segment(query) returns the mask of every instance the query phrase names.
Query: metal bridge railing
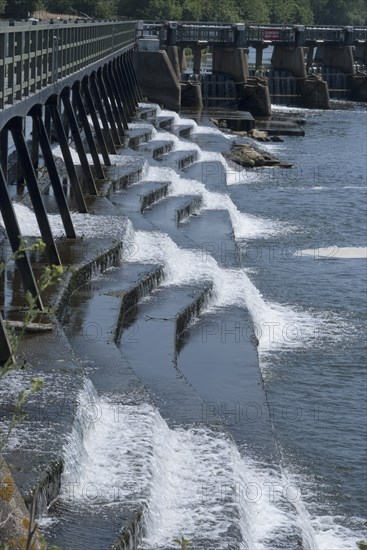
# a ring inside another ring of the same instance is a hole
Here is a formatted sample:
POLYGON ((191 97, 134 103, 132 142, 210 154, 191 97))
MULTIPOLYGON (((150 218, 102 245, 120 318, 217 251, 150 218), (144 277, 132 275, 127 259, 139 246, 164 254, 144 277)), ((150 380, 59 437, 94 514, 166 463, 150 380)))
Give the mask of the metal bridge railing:
POLYGON ((51 84, 84 68, 90 64, 104 58, 112 53, 135 43, 137 22, 133 21, 89 23, 65 23, 34 25, 28 23, 0 28, 0 110, 20 101, 24 98, 45 88, 51 84))
POLYGON ((156 35, 160 40, 162 46, 169 45, 183 45, 203 41, 213 45, 218 44, 225 44, 229 46, 237 46, 244 47, 259 43, 280 43, 293 44, 301 46, 310 42, 325 42, 345 44, 350 44, 360 41, 367 41, 367 27, 335 26, 273 25, 275 24, 261 25, 237 23, 238 24, 218 23, 194 23, 178 21, 171 21, 166 23, 142 22, 141 26, 142 32, 146 35, 156 35))

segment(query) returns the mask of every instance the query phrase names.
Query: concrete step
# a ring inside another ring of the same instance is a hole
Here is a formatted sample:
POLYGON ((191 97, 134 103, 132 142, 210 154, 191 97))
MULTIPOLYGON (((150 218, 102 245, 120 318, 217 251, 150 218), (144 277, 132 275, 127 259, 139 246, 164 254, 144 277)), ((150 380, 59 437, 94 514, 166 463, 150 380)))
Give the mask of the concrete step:
POLYGON ((203 421, 207 424, 216 423, 218 416, 239 445, 245 444, 250 453, 258 459, 272 462, 277 456, 276 447, 272 431, 269 410, 259 368, 253 324, 247 309, 242 307, 228 306, 217 311, 201 315, 200 320, 182 333, 179 340, 177 366, 205 402, 205 412, 203 421))
POLYGON ((158 129, 163 129, 169 131, 172 127, 174 123, 174 117, 161 115, 162 116, 157 116, 154 122, 154 126, 158 129))
POLYGON ((122 320, 122 338, 119 348, 124 359, 134 370, 139 378, 148 389, 161 414, 170 425, 174 424, 187 425, 201 421, 203 401, 176 369, 176 342, 188 325, 200 312, 210 295, 212 288, 211 282, 194 285, 173 286, 159 289, 152 295, 150 299, 139 303, 136 308, 131 309, 122 320), (136 341, 126 337, 126 330, 136 335, 136 341))
POLYGON ((164 140, 153 140, 146 143, 139 144, 137 147, 137 151, 144 153, 149 153, 155 160, 160 160, 163 155, 168 152, 172 151, 174 145, 174 141, 164 140))
POLYGON ((191 135, 193 129, 193 125, 181 124, 173 124, 171 127, 171 131, 176 135, 180 137, 187 138, 191 135))
POLYGON ((121 155, 121 159, 123 160, 123 164, 114 164, 108 168, 107 175, 107 180, 99 188, 99 192, 101 195, 108 196, 112 193, 121 189, 123 189, 134 183, 138 182, 141 178, 147 163, 146 159, 142 156, 134 155, 121 155))
POLYGON ((147 120, 151 121, 156 119, 158 108, 158 105, 154 104, 148 105, 150 104, 139 104, 139 105, 136 111, 136 118, 143 120, 147 120))
POLYGON ((138 146, 142 143, 147 142, 151 139, 153 132, 153 128, 148 125, 143 125, 139 123, 131 123, 129 130, 125 130, 125 137, 128 147, 132 149, 138 149, 138 146))
POLYGON ((164 164, 168 166, 173 167, 177 169, 182 170, 192 164, 197 160, 198 156, 198 151, 194 149, 195 150, 174 151, 165 154, 161 157, 160 161, 164 164))
POLYGON ((220 193, 227 193, 227 185, 226 183, 227 177, 225 169, 222 163, 216 160, 202 160, 184 168, 184 177, 190 178, 199 181, 204 184, 209 191, 220 193))
POLYGON ((129 187, 122 192, 114 194, 111 198, 111 202, 117 207, 128 217, 133 212, 142 212, 160 200, 168 195, 170 182, 146 181, 143 180, 135 185, 129 187))
POLYGON ((165 232, 173 236, 179 225, 179 224, 191 215, 195 214, 200 208, 202 204, 202 197, 199 195, 185 195, 183 196, 177 196, 169 197, 155 204, 148 210, 144 213, 144 217, 153 225, 162 232, 165 232))

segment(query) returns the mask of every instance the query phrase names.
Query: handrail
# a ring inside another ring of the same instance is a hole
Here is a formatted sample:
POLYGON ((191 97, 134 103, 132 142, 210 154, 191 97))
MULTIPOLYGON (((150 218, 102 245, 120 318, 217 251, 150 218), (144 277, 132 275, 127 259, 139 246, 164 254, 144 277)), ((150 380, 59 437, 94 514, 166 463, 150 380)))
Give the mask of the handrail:
POLYGON ((114 21, 92 22, 86 20, 81 23, 59 22, 53 24, 49 22, 41 25, 22 22, 18 25, 9 25, 0 27, 0 111, 44 89, 63 78, 67 77, 121 49, 135 46, 137 21, 114 21))

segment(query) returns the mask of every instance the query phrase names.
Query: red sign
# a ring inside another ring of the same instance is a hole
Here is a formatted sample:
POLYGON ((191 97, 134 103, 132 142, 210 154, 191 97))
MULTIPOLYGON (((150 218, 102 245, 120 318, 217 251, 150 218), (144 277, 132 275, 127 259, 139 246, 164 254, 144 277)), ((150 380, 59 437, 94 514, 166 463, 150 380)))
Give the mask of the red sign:
POLYGON ((269 28, 271 29, 264 29, 263 39, 266 40, 280 40, 281 34, 281 30, 279 29, 275 29, 269 28))

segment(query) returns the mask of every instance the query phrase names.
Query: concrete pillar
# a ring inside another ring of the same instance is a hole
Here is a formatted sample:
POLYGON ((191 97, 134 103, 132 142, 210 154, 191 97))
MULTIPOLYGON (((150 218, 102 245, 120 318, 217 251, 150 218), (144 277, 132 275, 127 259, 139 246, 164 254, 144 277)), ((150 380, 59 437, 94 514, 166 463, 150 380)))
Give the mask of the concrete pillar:
POLYGON ((304 52, 303 47, 299 47, 278 45, 274 45, 274 48, 271 61, 274 70, 285 70, 291 72, 295 77, 300 78, 306 78, 306 69, 304 59, 304 52))
POLYGON ((256 45, 255 49, 256 51, 256 55, 255 66, 257 70, 263 63, 263 50, 267 48, 267 45, 265 45, 259 44, 260 45, 256 45))
POLYGON ((353 52, 353 46, 345 46, 322 44, 317 47, 315 58, 315 62, 326 67, 332 67, 340 70, 340 72, 347 74, 354 74, 355 72, 353 52))
POLYGON ((176 74, 179 79, 181 78, 181 69, 179 59, 178 47, 176 46, 168 46, 167 49, 167 54, 171 63, 172 66, 176 74))
POLYGON ((185 48, 181 47, 178 47, 178 51, 179 61, 181 73, 185 70, 187 69, 187 63, 185 51, 185 48))
POLYGON ((234 82, 238 82, 246 83, 248 76, 248 67, 247 56, 248 50, 241 48, 229 48, 213 47, 213 73, 222 73, 228 75, 234 82))
POLYGON ((360 44, 356 44, 354 52, 354 60, 360 62, 367 67, 367 43, 362 44, 361 42, 360 44))
POLYGON ((182 107, 188 107, 194 109, 200 110, 203 106, 201 86, 198 82, 192 83, 181 83, 181 103, 182 107))
POLYGON ((307 61, 306 63, 307 67, 312 67, 314 55, 314 46, 309 46, 307 49, 307 61))
POLYGON ((201 46, 193 46, 192 50, 193 52, 193 73, 196 74, 200 74, 201 66, 201 56, 202 50, 201 46))
POLYGON ((146 96, 149 100, 164 104, 168 109, 179 110, 181 102, 181 88, 179 80, 175 71, 172 66, 166 51, 161 50, 157 51, 135 51, 133 58, 134 67, 143 96, 146 96))

